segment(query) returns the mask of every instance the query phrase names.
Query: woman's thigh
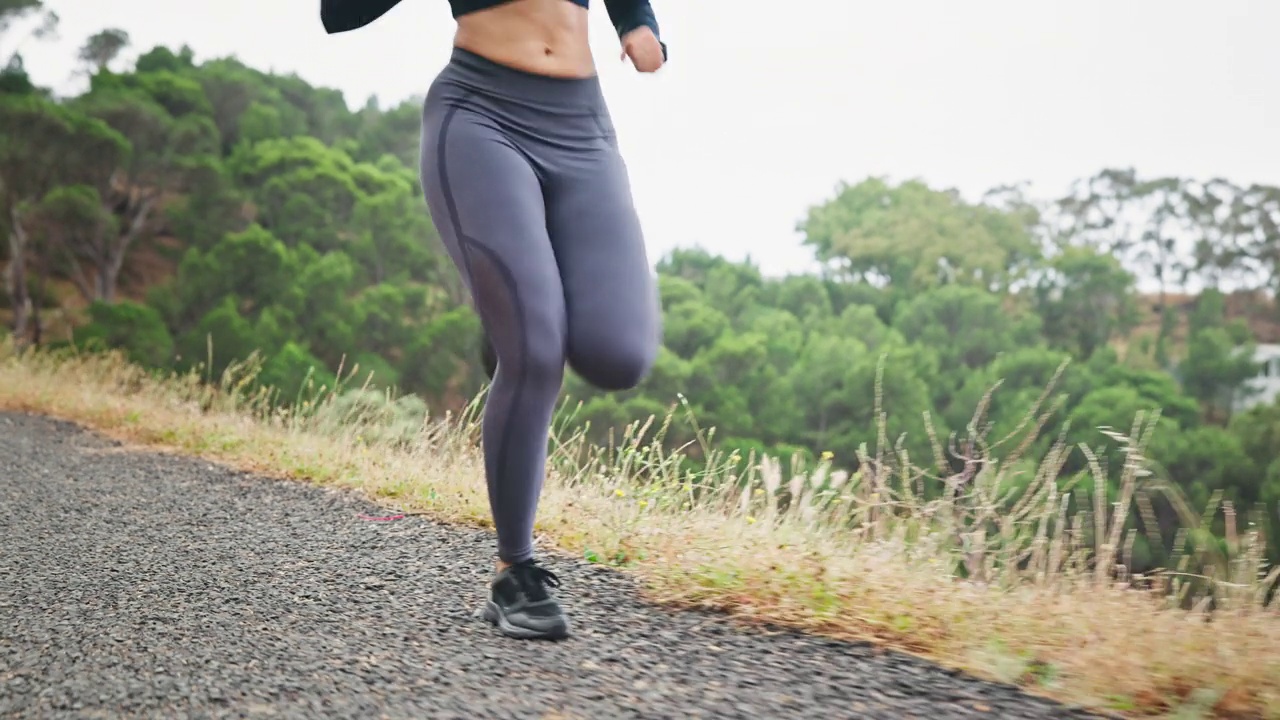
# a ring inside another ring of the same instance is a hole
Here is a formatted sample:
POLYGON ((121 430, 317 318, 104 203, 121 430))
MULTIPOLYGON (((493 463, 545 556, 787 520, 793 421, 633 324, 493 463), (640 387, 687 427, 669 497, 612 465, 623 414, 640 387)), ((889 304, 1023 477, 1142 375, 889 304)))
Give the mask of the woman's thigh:
POLYGON ((568 324, 568 360, 575 371, 594 384, 611 390, 633 387, 646 375, 656 357, 661 337, 661 318, 655 278, 650 267, 642 229, 633 200, 627 168, 616 148, 611 146, 588 155, 549 182, 547 194, 547 221, 563 284, 568 324))
POLYGON ((470 291, 477 310, 500 360, 563 365, 565 326, 564 291, 549 236, 542 187, 530 163, 483 115, 462 107, 427 108, 424 119, 421 173, 424 191, 435 224, 448 251, 470 291))

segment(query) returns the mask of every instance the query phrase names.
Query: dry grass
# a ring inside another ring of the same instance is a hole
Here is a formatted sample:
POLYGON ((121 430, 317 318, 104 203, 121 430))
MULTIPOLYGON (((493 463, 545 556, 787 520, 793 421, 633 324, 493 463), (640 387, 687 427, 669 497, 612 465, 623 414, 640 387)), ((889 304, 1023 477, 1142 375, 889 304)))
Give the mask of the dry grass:
MULTIPOLYGON (((1253 530, 1232 535, 1225 558, 1208 552, 1184 559, 1213 594, 1214 612, 1178 610, 1168 594, 1128 590, 1117 568, 1130 541, 1114 518, 1125 518, 1146 485, 1141 452, 1149 424, 1139 419, 1130 440, 1115 436, 1125 451, 1119 503, 1111 508, 1095 492, 1107 481, 1096 462, 1076 490, 1088 511, 1068 518, 1058 470, 1067 448, 1059 447, 1038 465, 1021 458, 1016 446, 997 464, 988 446, 957 475, 936 479, 951 490, 927 500, 914 491, 927 478, 881 437, 853 478, 825 466, 788 472, 774 459, 751 460, 746 478, 725 477, 739 463, 708 448, 708 471, 680 470, 680 456, 663 450, 664 420, 656 419, 611 447, 592 446, 580 429, 557 439, 540 508, 539 543, 618 564, 644 581, 653 600, 680 606, 703 606, 839 637, 869 639, 1073 703, 1135 715, 1280 717, 1280 611, 1259 601, 1270 578, 1261 577, 1259 539, 1253 530), (969 580, 956 580, 956 565, 965 567, 969 580), (1034 478, 1016 481, 1019 468, 1034 478)), ((480 462, 475 405, 462 416, 418 420, 417 408, 320 390, 291 410, 270 409, 250 394, 245 372, 230 372, 214 387, 190 377, 154 377, 111 356, 18 354, 0 344, 0 408, 32 411, 73 420, 121 439, 196 455, 269 474, 358 489, 380 501, 446 521, 489 524, 480 462)), ((1186 576, 1167 576, 1155 584, 1166 590, 1186 576)), ((1033 412, 1027 432, 1039 427, 1033 412)), ((1188 526, 1200 520, 1187 511, 1188 526)))

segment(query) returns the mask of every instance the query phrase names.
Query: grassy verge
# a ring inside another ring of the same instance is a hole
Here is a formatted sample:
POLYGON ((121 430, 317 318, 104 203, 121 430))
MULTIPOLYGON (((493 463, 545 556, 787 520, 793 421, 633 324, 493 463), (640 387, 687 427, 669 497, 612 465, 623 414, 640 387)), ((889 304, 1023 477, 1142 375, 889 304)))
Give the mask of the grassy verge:
MULTIPOLYGON (((642 580, 654 601, 677 606, 700 606, 843 638, 872 640, 1068 702, 1135 715, 1280 717, 1280 610, 1259 601, 1269 581, 1260 568, 1259 539, 1252 530, 1230 534, 1226 557, 1196 557, 1199 587, 1211 592, 1215 611, 1178 609, 1167 592, 1133 591, 1113 569, 1124 560, 1123 519, 1141 495, 1143 424, 1135 425, 1134 439, 1116 438, 1127 450, 1114 505, 1094 491, 1086 513, 1068 518, 1057 476, 1064 447, 1031 466, 1030 478, 1012 479, 1027 463, 1014 447, 1001 463, 975 461, 963 473, 940 480, 954 490, 929 500, 909 491, 917 483, 883 437, 859 475, 849 476, 824 465, 794 474, 765 457, 743 478, 718 477, 713 451, 710 472, 690 475, 661 444, 661 418, 609 447, 591 446, 579 430, 558 438, 540 511, 538 542, 621 566, 642 580), (956 580, 957 563, 970 579, 956 580)), ((229 373, 220 385, 201 384, 195 376, 153 376, 112 356, 20 354, 0 344, 0 409, 34 411, 76 421, 123 440, 180 451, 273 475, 354 488, 387 503, 446 521, 489 525, 474 411, 398 427, 384 405, 354 403, 324 392, 299 401, 293 410, 271 409, 245 392, 245 376, 229 373)), ((1106 480, 1096 462, 1079 491, 1104 487, 1106 480)), ((1183 581, 1171 575, 1155 583, 1165 589, 1183 581)))

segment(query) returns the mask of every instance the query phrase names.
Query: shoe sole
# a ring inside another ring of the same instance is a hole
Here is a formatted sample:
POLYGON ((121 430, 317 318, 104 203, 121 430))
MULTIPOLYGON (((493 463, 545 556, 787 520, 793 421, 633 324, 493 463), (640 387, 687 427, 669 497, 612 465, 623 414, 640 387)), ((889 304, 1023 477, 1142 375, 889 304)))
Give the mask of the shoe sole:
POLYGON ((482 614, 485 619, 497 626, 501 632, 509 637, 520 639, 543 639, 558 640, 567 638, 570 634, 567 622, 559 627, 546 631, 540 631, 511 624, 502 613, 498 606, 490 600, 486 600, 486 604, 482 614))

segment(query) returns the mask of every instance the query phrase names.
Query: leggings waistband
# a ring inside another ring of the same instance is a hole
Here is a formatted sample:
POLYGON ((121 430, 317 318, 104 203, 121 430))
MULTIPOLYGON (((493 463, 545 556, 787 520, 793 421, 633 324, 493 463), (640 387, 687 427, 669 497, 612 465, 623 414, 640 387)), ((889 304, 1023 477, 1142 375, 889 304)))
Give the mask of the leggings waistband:
POLYGON ((537 74, 499 63, 463 48, 454 47, 448 64, 441 74, 442 78, 464 85, 475 92, 550 106, 581 109, 596 112, 604 107, 604 99, 598 76, 580 77, 561 77, 537 74))

